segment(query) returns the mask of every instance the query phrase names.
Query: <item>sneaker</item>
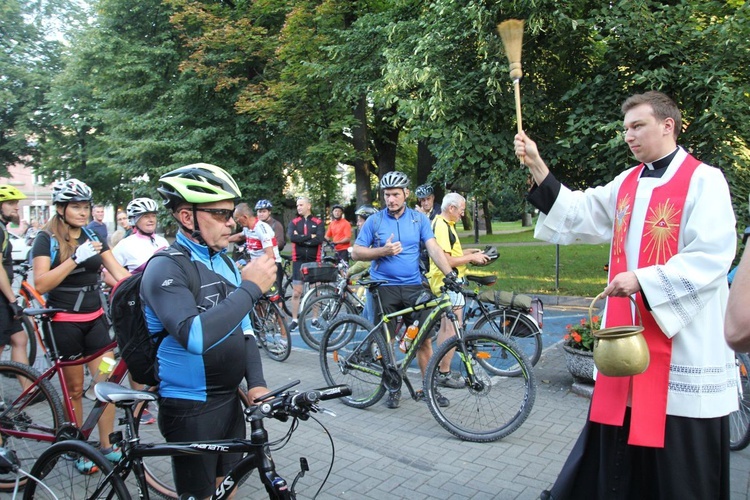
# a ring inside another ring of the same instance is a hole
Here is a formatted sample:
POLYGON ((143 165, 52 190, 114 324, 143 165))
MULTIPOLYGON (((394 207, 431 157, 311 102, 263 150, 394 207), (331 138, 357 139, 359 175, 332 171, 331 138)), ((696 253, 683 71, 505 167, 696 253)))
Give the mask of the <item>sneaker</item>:
POLYGON ((81 457, 76 460, 75 465, 76 469, 83 475, 90 475, 99 472, 98 467, 91 461, 82 457, 81 457))
POLYGON ((144 409, 141 415, 140 420, 140 425, 150 425, 155 423, 156 422, 156 418, 150 413, 148 409, 144 409))
POLYGON ((292 320, 292 321, 289 325, 289 330, 293 332, 298 330, 298 323, 296 320, 292 320))
MULTIPOLYGON (((435 389, 435 398, 437 403, 439 407, 443 407, 444 408, 450 406, 450 401, 438 391, 435 389)), ((423 390, 417 390, 416 395, 417 401, 427 401, 426 395, 423 390)))
POLYGON ((101 452, 106 459, 113 463, 118 463, 122 459, 123 455, 121 450, 119 446, 114 445, 108 448, 104 448, 100 449, 101 452))
POLYGON ((462 379, 458 373, 453 373, 449 371, 448 373, 439 372, 436 379, 438 384, 442 387, 457 389, 462 388, 466 386, 465 380, 462 379))
POLYGON ((394 409, 398 408, 400 404, 401 392, 400 390, 393 392, 389 392, 388 398, 386 402, 386 406, 390 409, 394 409))

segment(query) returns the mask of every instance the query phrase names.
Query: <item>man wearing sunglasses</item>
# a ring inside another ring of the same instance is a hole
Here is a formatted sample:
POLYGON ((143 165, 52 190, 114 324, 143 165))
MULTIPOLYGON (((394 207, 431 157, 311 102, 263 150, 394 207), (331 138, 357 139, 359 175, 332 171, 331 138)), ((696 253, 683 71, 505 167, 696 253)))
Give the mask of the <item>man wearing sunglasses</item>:
MULTIPOLYGON (((156 254, 144 270, 141 289, 147 325, 152 335, 167 334, 159 344, 156 364, 161 399, 158 420, 159 427, 167 442, 214 440, 245 437, 245 423, 237 390, 244 378, 248 388, 248 397, 251 401, 268 392, 255 338, 248 315, 255 302, 272 286, 276 277, 276 266, 273 259, 263 255, 253 260, 240 272, 225 255, 229 237, 234 231, 233 211, 241 193, 232 177, 220 167, 203 163, 185 166, 160 177, 158 190, 180 228, 174 244, 167 250, 171 255, 156 254)), ((210 497, 218 483, 242 456, 222 454, 172 458, 173 473, 178 494, 203 498, 210 497)))

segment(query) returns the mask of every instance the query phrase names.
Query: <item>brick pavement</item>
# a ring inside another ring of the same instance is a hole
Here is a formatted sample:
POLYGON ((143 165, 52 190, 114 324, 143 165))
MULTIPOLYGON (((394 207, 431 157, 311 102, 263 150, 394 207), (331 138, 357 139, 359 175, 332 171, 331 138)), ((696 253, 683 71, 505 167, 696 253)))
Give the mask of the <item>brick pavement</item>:
MULTIPOLYGON (((535 369, 538 385, 536 400, 531 416, 516 432, 503 440, 492 443, 468 443, 453 437, 436 423, 425 404, 404 399, 399 409, 389 410, 381 403, 364 410, 353 409, 336 402, 327 402, 326 407, 336 412, 338 417, 318 416, 332 434, 336 448, 336 458, 330 478, 318 498, 325 499, 445 498, 458 499, 534 499, 554 481, 584 422, 589 401, 570 392, 572 378, 566 370, 561 347, 557 345, 546 350, 535 369)), ((330 458, 330 443, 314 422, 303 422, 287 447, 273 454, 278 468, 290 481, 296 473, 298 456, 307 456, 312 470, 298 483, 299 498, 311 498, 325 474, 330 458)), ((304 380, 299 387, 308 388, 324 385, 316 353, 296 348, 284 364, 264 360, 267 381, 272 388, 296 379, 304 380)), ((750 448, 732 455, 732 499, 750 499, 750 448)), ((286 426, 273 421, 268 427, 272 436, 278 437, 286 426)), ((242 497, 255 499, 261 492, 247 490, 242 497)))

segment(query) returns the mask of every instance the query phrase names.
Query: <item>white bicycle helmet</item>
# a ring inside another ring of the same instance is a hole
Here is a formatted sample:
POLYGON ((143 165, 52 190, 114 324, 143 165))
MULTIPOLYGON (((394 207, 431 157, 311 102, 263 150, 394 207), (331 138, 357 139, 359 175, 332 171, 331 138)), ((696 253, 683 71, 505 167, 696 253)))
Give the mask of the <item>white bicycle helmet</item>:
POLYGON ((415 190, 415 194, 418 199, 422 199, 434 194, 434 191, 431 185, 427 184, 419 185, 415 190))
POLYGON ((272 203, 269 200, 265 199, 261 199, 256 203, 255 208, 256 212, 257 210, 266 209, 271 210, 273 207, 272 203))
POLYGON ((387 173, 381 178, 380 185, 380 189, 399 188, 408 188, 409 184, 409 180, 406 174, 402 172, 398 171, 392 171, 387 173))
POLYGON ((142 215, 149 213, 158 213, 158 206, 157 202, 149 198, 143 197, 141 198, 137 198, 133 200, 127 205, 126 212, 129 223, 134 226, 142 215))
POLYGON ((78 179, 73 178, 66 181, 61 181, 55 184, 53 187, 52 199, 54 204, 63 204, 71 202, 90 202, 93 196, 90 187, 78 179))
POLYGON ((364 205, 360 207, 355 211, 355 215, 362 217, 363 219, 367 219, 368 217, 377 213, 377 210, 372 207, 368 205, 364 205))

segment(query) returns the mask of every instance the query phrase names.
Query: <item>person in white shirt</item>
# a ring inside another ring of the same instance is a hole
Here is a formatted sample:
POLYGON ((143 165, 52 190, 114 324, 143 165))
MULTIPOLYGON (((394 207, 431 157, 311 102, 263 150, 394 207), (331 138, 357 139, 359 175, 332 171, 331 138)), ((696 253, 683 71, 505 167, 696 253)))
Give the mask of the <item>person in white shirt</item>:
POLYGON ((241 203, 236 206, 234 213, 234 220, 243 227, 243 231, 230 237, 230 242, 242 242, 244 239, 245 247, 245 251, 249 254, 251 259, 253 259, 265 254, 274 259, 276 263, 281 263, 281 259, 277 244, 275 234, 271 226, 257 218, 247 203, 241 203))

